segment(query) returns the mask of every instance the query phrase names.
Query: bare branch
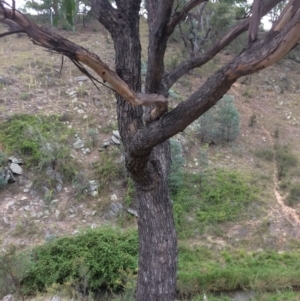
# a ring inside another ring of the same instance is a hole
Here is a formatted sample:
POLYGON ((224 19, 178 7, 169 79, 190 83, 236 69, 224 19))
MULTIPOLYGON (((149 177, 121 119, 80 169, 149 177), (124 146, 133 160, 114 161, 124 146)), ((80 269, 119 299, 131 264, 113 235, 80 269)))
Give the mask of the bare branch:
MULTIPOLYGON (((246 19, 245 19, 240 22, 229 30, 227 34, 211 47, 203 54, 200 56, 184 62, 179 65, 172 71, 168 73, 163 76, 163 82, 164 88, 167 92, 173 84, 186 73, 195 68, 199 67, 203 65, 211 59, 218 53, 227 46, 238 36, 247 30, 249 27, 251 17, 246 19)), ((269 11, 283 0, 270 0, 263 6, 262 11, 262 16, 266 15, 269 11)))
POLYGON ((133 106, 138 106, 142 105, 155 107, 151 113, 151 119, 157 119, 166 111, 168 102, 167 99, 162 96, 158 97, 155 95, 137 94, 113 71, 95 54, 91 53, 86 49, 48 30, 36 25, 24 15, 18 11, 12 12, 14 11, 3 6, 3 1, 0 1, 0 15, 7 16, 28 34, 28 35, 36 45, 46 48, 50 50, 64 55, 70 58, 73 62, 82 63, 89 67, 93 70, 102 78, 104 82, 108 82, 113 89, 125 100, 129 102, 133 106))
POLYGON ((158 121, 153 122, 146 127, 140 130, 133 139, 131 147, 131 153, 134 158, 149 153, 153 147, 178 133, 182 131, 195 120, 208 110, 229 90, 231 86, 239 77, 254 73, 267 67, 279 60, 294 47, 300 38, 300 8, 287 26, 275 37, 270 41, 267 36, 265 40, 257 42, 219 70, 212 75, 202 86, 185 101, 179 104, 175 109, 161 117, 158 121))
POLYGON ((250 20, 249 30, 248 43, 250 46, 255 40, 256 42, 261 16, 261 10, 262 6, 261 4, 261 0, 254 0, 254 2, 252 8, 252 16, 250 20))
POLYGON ((175 28, 179 23, 179 22, 187 16, 188 12, 198 5, 204 2, 206 2, 209 0, 192 0, 185 5, 180 12, 176 12, 174 16, 172 17, 167 26, 167 31, 168 35, 171 35, 175 28))
POLYGON ((21 33, 25 33, 25 31, 21 30, 14 30, 16 31, 11 31, 0 34, 0 38, 3 37, 10 35, 21 33))

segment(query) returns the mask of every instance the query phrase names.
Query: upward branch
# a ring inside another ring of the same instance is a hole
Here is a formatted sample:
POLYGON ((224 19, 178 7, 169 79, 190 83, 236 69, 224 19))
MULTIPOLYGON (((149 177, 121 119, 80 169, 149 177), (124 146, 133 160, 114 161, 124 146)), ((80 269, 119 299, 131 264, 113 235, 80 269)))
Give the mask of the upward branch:
POLYGON ((184 6, 181 11, 175 13, 173 17, 170 20, 167 27, 167 31, 168 35, 171 35, 177 25, 187 16, 188 12, 198 5, 204 2, 206 2, 209 0, 193 0, 184 5, 184 6))
MULTIPOLYGON (((240 77, 257 72, 273 64, 279 60, 295 46, 300 38, 300 7, 294 14, 290 14, 286 22, 286 26, 279 31, 275 37, 270 38, 266 36, 265 40, 258 41, 253 44, 245 51, 212 75, 202 86, 185 101, 181 103, 174 109, 160 118, 159 120, 152 123, 138 132, 132 142, 131 147, 131 153, 133 157, 138 157, 149 153, 154 146, 182 131, 195 120, 212 107, 230 88, 233 83, 240 77)), ((300 2, 300 0, 295 1, 300 2)))
MULTIPOLYGON (((227 46, 237 37, 248 29, 252 17, 247 17, 249 18, 243 20, 234 26, 218 41, 213 45, 204 53, 197 57, 184 62, 178 65, 175 69, 170 72, 165 74, 163 77, 164 90, 168 91, 172 85, 180 79, 184 75, 191 70, 200 67, 206 63, 227 46)), ((283 0, 270 0, 263 5, 261 16, 265 15, 273 8, 283 0)))
POLYGON ((102 78, 104 82, 108 82, 113 89, 125 100, 129 102, 133 106, 137 106, 141 105, 148 106, 154 106, 154 108, 151 112, 150 117, 150 121, 159 118, 166 110, 168 102, 167 99, 162 96, 154 94, 146 94, 136 93, 112 70, 95 54, 92 53, 86 49, 68 40, 55 33, 49 31, 35 24, 20 12, 4 7, 4 1, 0 0, 0 15, 1 15, 17 25, 25 32, 26 32, 35 44, 64 55, 68 57, 73 61, 85 64, 93 70, 102 78))

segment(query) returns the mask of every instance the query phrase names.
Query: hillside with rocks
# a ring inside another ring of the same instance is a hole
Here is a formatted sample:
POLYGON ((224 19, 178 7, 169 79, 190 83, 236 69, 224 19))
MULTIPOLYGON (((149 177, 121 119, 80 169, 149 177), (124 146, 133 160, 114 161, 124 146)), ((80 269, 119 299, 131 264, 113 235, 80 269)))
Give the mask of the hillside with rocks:
MULTIPOLYGON (((71 61, 60 56, 33 45, 27 37, 9 36, 1 39, 0 56, 0 168, 0 233, 1 251, 7 251, 12 244, 21 251, 62 236, 76 234, 87 229, 95 229, 105 225, 134 228, 138 217, 133 186, 126 172, 118 128, 114 93, 108 88, 99 85, 97 90, 91 81, 76 68, 71 61)), ((224 208, 224 216, 214 215, 207 209, 207 216, 201 215, 195 199, 184 205, 184 197, 174 192, 174 206, 176 223, 180 226, 179 241, 192 246, 204 246, 217 251, 239 248, 255 251, 263 250, 298 251, 300 246, 300 175, 299 171, 300 149, 300 121, 299 82, 300 62, 298 57, 288 57, 266 70, 240 80, 228 91, 239 114, 239 135, 232 141, 219 143, 202 139, 197 121, 172 139, 180 158, 181 182, 190 182, 188 191, 197 195, 199 189, 207 195, 206 185, 215 185, 214 174, 219 175, 219 180, 232 182, 250 191, 245 202, 239 201, 237 209, 224 208), (202 175, 203 183, 193 179, 193 175, 202 175)), ((113 69, 114 63, 114 49, 111 39, 99 24, 94 23, 85 28, 79 28, 75 34, 63 30, 60 34, 100 55, 101 59, 113 69)), ((169 105, 173 108, 204 82, 209 75, 225 62, 231 59, 232 55, 225 51, 200 69, 182 78, 171 90, 169 105)), ((172 68, 175 60, 181 60, 176 41, 170 47, 166 63, 167 68, 172 68)), ((142 22, 142 39, 143 57, 145 62, 147 33, 146 23, 142 22)), ((218 204, 214 211, 223 210, 218 204)))

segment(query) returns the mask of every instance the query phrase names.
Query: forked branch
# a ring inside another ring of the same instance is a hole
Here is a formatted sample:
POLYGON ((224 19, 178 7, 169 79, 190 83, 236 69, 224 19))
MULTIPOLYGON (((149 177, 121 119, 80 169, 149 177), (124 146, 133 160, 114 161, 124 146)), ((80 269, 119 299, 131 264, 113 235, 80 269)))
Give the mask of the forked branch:
POLYGON ((138 106, 142 105, 149 106, 154 106, 150 118, 152 120, 158 119, 167 109, 168 102, 166 98, 160 95, 146 94, 136 93, 112 70, 100 59, 100 57, 84 48, 66 39, 59 35, 37 25, 20 12, 11 8, 5 7, 6 1, 0 0, 0 15, 14 23, 21 28, 22 31, 26 32, 33 42, 37 45, 58 53, 62 54, 70 58, 74 62, 82 63, 84 64, 93 70, 102 78, 104 82, 108 82, 112 88, 117 93, 125 100, 129 102, 133 106, 138 106))

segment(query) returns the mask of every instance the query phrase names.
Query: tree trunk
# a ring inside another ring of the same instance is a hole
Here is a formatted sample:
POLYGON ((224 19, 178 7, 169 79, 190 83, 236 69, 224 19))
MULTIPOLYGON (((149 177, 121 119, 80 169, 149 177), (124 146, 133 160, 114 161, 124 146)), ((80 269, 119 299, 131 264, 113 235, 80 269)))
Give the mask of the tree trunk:
MULTIPOLYGON (((139 218, 138 222, 139 240, 139 265, 136 301, 173 301, 175 296, 176 284, 177 250, 177 242, 171 202, 169 197, 168 178, 170 163, 170 150, 168 141, 164 142, 153 148, 151 152, 143 152, 139 153, 138 149, 131 153, 131 141, 137 131, 143 127, 143 111, 141 107, 134 108, 117 95, 119 128, 124 147, 127 168, 135 184, 138 206, 139 218)), ((139 36, 139 7, 127 7, 118 22, 118 27, 111 33, 114 41, 116 56, 116 72, 135 92, 139 92, 141 88, 141 78, 140 74, 141 64, 141 50, 139 36)))

